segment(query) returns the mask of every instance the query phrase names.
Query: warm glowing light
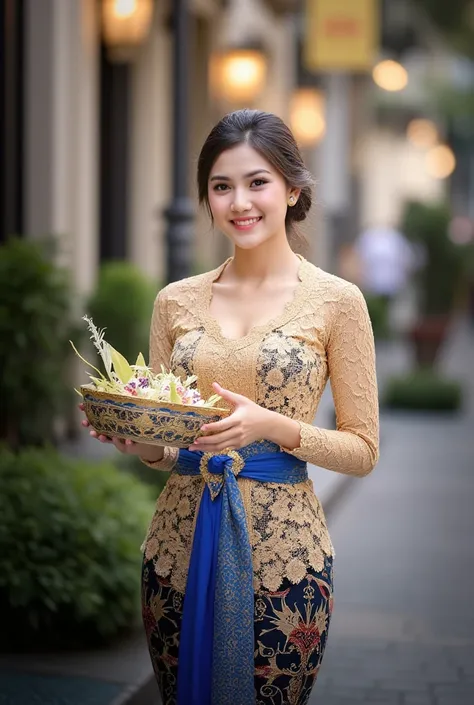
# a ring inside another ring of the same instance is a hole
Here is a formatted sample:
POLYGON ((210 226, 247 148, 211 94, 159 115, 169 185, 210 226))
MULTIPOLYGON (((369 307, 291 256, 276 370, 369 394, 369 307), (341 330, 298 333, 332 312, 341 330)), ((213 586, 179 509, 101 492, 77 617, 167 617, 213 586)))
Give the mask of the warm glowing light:
POLYGON ((325 116, 325 106, 324 95, 319 91, 313 88, 299 88, 294 93, 291 99, 290 108, 290 125, 296 140, 301 146, 313 146, 319 142, 324 135, 326 127, 325 116))
POLYGON ((405 88, 408 83, 408 74, 405 68, 398 62, 391 60, 385 60, 378 63, 374 68, 372 73, 374 82, 381 88, 387 91, 399 91, 405 88))
POLYGON ((263 53, 254 49, 237 49, 213 55, 210 62, 210 89, 215 98, 231 104, 252 103, 260 94, 264 88, 267 71, 267 62, 263 53))
POLYGON ((122 18, 132 16, 136 8, 136 0, 115 0, 114 5, 113 11, 116 17, 122 18))
POLYGON ((449 177, 455 169, 456 165, 456 161, 453 151, 446 145, 437 145, 429 150, 426 155, 425 164, 428 174, 434 178, 441 179, 449 177))
POLYGON ((153 0, 102 0, 102 23, 104 40, 109 50, 109 54, 112 59, 119 61, 126 61, 132 58, 134 51, 146 38, 151 26, 153 11, 153 0))
POLYGON ((437 144, 439 137, 438 130, 435 124, 431 121, 427 119, 414 119, 408 124, 407 131, 407 139, 416 147, 422 149, 427 149, 437 144))

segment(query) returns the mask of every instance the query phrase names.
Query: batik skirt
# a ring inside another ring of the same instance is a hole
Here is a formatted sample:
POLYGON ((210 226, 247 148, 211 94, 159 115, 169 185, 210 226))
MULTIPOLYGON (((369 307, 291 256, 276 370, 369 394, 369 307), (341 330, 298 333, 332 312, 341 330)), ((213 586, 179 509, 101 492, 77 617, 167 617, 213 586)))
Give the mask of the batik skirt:
MULTIPOLYGON (((319 573, 311 570, 299 584, 293 585, 286 578, 279 591, 254 594, 255 705, 306 705, 318 675, 326 645, 333 602, 333 567, 331 558, 326 558, 324 570, 319 573)), ((178 658, 181 622, 183 611, 184 594, 175 590, 168 581, 157 576, 151 560, 143 563, 142 578, 142 612, 152 663, 164 705, 176 705, 178 658)))

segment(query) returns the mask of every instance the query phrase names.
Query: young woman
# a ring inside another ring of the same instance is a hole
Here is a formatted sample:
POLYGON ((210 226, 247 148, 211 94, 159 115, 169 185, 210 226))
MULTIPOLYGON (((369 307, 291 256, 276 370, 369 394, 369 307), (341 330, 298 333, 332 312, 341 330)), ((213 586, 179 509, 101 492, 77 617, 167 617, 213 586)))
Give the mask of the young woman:
POLYGON ((333 584, 333 550, 322 509, 307 474, 307 462, 341 473, 364 477, 378 460, 378 403, 372 330, 363 296, 354 285, 325 272, 294 253, 289 243, 296 222, 304 220, 311 206, 311 179, 291 132, 277 116, 259 111, 243 110, 226 115, 212 130, 201 151, 198 167, 199 196, 216 227, 233 243, 234 255, 213 271, 168 285, 157 296, 151 325, 150 364, 156 371, 163 365, 179 375, 196 374, 202 394, 218 393, 233 411, 229 418, 203 426, 203 435, 186 451, 113 441, 120 451, 139 455, 150 466, 171 472, 145 540, 142 582, 143 614, 151 656, 164 705, 302 705, 307 703, 324 655, 332 606, 333 584), (328 377, 331 382, 337 417, 337 430, 325 430, 311 425, 328 377))

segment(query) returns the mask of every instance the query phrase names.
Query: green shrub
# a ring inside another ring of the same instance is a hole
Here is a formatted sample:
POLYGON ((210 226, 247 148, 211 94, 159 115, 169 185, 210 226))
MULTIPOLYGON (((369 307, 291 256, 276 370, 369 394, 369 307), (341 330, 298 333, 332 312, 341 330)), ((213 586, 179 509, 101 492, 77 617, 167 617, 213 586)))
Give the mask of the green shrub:
POLYGON ((453 242, 449 236, 449 228, 452 215, 449 206, 443 203, 426 203, 415 201, 406 202, 401 225, 402 230, 407 237, 422 248, 424 260, 417 274, 420 297, 421 314, 427 316, 450 313, 465 282, 469 265, 469 260, 472 255, 472 244, 461 245, 453 242))
POLYGON ((46 246, 51 243, 40 243, 12 238, 0 247, 0 389, 1 408, 0 421, 0 439, 14 447, 52 441, 54 436, 54 421, 57 413, 64 409, 71 396, 67 373, 70 356, 69 338, 74 334, 71 323, 71 292, 68 282, 68 273, 54 264, 46 246))
POLYGON ((108 462, 92 463, 63 457, 54 450, 35 448, 14 454, 8 450, 0 449, 0 624, 0 648, 5 649, 67 648, 97 645, 111 639, 134 625, 138 614, 141 552, 140 547, 153 512, 153 502, 149 488, 108 462))
POLYGON ((169 475, 169 471, 161 471, 150 467, 146 465, 135 455, 120 455, 117 461, 117 466, 122 470, 130 474, 145 484, 150 486, 153 496, 157 497, 163 489, 168 479, 169 475))
POLYGON ((431 411, 451 411, 458 410, 462 403, 462 388, 459 382, 442 378, 431 369, 421 370, 402 376, 393 377, 388 381, 383 401, 386 406, 397 409, 431 411))
POLYGON ((368 311, 372 326, 375 339, 386 339, 389 335, 389 301, 387 297, 374 295, 365 292, 364 295, 367 305, 368 311))
POLYGON ((136 266, 129 262, 115 261, 104 264, 101 268, 96 289, 87 303, 87 313, 93 318, 95 325, 101 328, 106 328, 106 338, 109 343, 123 354, 133 364, 139 352, 143 353, 148 360, 149 336, 150 324, 154 299, 160 287, 148 280, 136 266))

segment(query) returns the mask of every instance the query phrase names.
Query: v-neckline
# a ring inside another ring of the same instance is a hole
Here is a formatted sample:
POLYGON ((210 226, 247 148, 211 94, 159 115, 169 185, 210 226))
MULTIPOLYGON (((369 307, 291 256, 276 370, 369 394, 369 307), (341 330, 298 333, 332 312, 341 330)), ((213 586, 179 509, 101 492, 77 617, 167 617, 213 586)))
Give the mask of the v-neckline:
POLYGON ((214 316, 210 313, 210 308, 213 296, 213 285, 219 278, 224 270, 233 259, 231 256, 226 260, 216 269, 210 272, 206 283, 203 289, 203 296, 201 314, 201 318, 206 331, 226 345, 235 346, 247 345, 254 337, 260 336, 277 325, 281 325, 284 320, 292 317, 293 311, 298 305, 305 279, 305 271, 306 259, 297 253, 297 256, 300 261, 297 274, 299 280, 296 286, 292 297, 286 303, 282 311, 278 314, 262 324, 252 326, 245 335, 237 338, 230 338, 224 335, 220 324, 214 316))

